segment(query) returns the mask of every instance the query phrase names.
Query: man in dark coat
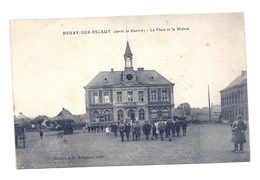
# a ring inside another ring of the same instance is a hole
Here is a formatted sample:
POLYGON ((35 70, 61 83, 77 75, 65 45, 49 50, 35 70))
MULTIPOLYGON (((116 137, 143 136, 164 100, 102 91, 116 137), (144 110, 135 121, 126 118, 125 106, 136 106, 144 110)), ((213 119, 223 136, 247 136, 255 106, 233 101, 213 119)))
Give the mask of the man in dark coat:
POLYGON ((160 118, 158 125, 159 132, 161 137, 161 141, 163 141, 163 134, 165 130, 165 124, 160 118))
POLYGON ((136 136, 135 130, 136 122, 133 122, 131 126, 132 134, 132 138, 133 136, 132 140, 134 141, 136 136))
POLYGON ((166 130, 166 135, 169 139, 169 141, 171 141, 171 137, 170 133, 173 125, 172 126, 173 123, 170 118, 169 118, 166 123, 165 132, 166 130))
POLYGON ((125 131, 127 139, 127 141, 129 141, 129 137, 131 129, 131 126, 129 122, 128 123, 128 119, 125 124, 125 131))
POLYGON ((178 137, 180 133, 181 124, 181 121, 177 118, 176 122, 175 123, 175 127, 177 135, 178 137))
POLYGON ((183 121, 182 124, 183 136, 186 136, 186 133, 187 125, 186 121, 183 121))
POLYGON ((150 123, 149 125, 147 120, 146 122, 145 120, 145 123, 143 127, 143 130, 146 137, 146 140, 149 140, 149 136, 151 129, 150 123))
POLYGON ((246 144, 245 130, 247 129, 247 125, 245 123, 240 116, 238 123, 237 122, 237 126, 235 138, 235 143, 240 145, 240 150, 238 152, 239 154, 244 153, 243 149, 244 145, 245 142, 246 144))
POLYGON ((111 130, 114 134, 116 138, 117 136, 118 126, 116 122, 113 122, 115 123, 111 126, 111 130))
POLYGON ((118 127, 120 134, 122 143, 123 141, 124 143, 124 135, 125 129, 125 125, 123 121, 122 120, 118 127))
POLYGON ((141 128, 141 127, 138 121, 137 120, 134 128, 135 130, 134 129, 136 137, 136 141, 140 140, 141 128))

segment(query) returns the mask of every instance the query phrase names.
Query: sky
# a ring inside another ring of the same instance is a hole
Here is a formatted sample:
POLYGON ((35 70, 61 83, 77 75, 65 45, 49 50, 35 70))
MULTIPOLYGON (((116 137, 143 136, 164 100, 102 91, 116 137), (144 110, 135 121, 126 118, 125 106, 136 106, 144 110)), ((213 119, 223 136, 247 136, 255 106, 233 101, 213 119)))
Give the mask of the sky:
POLYGON ((147 70, 155 70, 175 84, 174 89, 174 99, 175 107, 182 103, 187 102, 193 107, 203 107, 208 106, 208 85, 210 89, 211 104, 220 105, 220 90, 222 90, 246 69, 246 59, 244 13, 216 13, 216 14, 162 15, 140 16, 121 16, 109 17, 45 19, 11 20, 10 25, 13 99, 14 115, 18 115, 20 111, 27 116, 32 117, 39 115, 56 116, 64 107, 74 114, 85 114, 85 97, 84 86, 101 71, 109 71, 112 67, 116 72, 124 69, 124 53, 128 39, 133 56, 133 64, 135 71, 139 66, 147 70), (108 33, 96 34, 91 30, 106 30, 108 33), (186 30, 176 30, 180 27, 186 30), (85 30, 85 34, 80 33, 85 30), (70 35, 67 33, 75 33, 70 35))

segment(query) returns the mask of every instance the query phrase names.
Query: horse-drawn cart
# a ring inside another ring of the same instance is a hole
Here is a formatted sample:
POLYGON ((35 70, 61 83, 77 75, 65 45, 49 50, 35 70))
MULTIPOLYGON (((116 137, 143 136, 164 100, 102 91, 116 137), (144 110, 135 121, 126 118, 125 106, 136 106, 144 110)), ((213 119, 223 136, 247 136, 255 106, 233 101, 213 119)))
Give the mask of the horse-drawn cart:
POLYGON ((15 146, 18 147, 19 142, 23 144, 23 148, 25 148, 25 138, 26 140, 25 135, 24 128, 20 125, 19 124, 15 124, 14 126, 15 130, 15 146))

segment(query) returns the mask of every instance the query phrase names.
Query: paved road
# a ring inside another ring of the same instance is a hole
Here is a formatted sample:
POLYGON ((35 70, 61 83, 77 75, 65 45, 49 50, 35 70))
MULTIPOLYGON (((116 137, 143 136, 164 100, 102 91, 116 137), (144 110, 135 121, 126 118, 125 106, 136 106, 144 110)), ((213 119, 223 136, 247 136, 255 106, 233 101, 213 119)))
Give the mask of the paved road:
POLYGON ((35 132, 30 132, 26 134, 26 149, 20 148, 16 149, 17 165, 17 169, 26 168, 24 169, 41 168, 76 167, 110 166, 131 165, 150 165, 173 164, 185 164, 208 163, 239 162, 246 162, 250 161, 249 140, 248 131, 246 132, 247 142, 244 149, 245 153, 243 154, 232 153, 233 146, 230 142, 231 135, 230 126, 222 124, 203 124, 199 125, 189 125, 187 129, 187 136, 174 137, 172 141, 151 140, 147 141, 143 135, 141 135, 141 141, 120 142, 120 137, 106 136, 105 133, 84 133, 81 131, 75 131, 75 133, 70 135, 66 135, 62 138, 57 138, 57 132, 44 132, 43 140, 39 138, 39 133, 35 132))

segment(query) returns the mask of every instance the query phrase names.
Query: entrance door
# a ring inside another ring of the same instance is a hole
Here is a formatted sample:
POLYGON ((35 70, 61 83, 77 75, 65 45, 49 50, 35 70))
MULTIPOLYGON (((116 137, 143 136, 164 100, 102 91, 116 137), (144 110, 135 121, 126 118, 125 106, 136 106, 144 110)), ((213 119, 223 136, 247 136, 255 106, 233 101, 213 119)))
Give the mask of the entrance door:
POLYGON ((135 113, 133 109, 129 109, 128 112, 128 117, 132 120, 136 119, 135 118, 135 113))

